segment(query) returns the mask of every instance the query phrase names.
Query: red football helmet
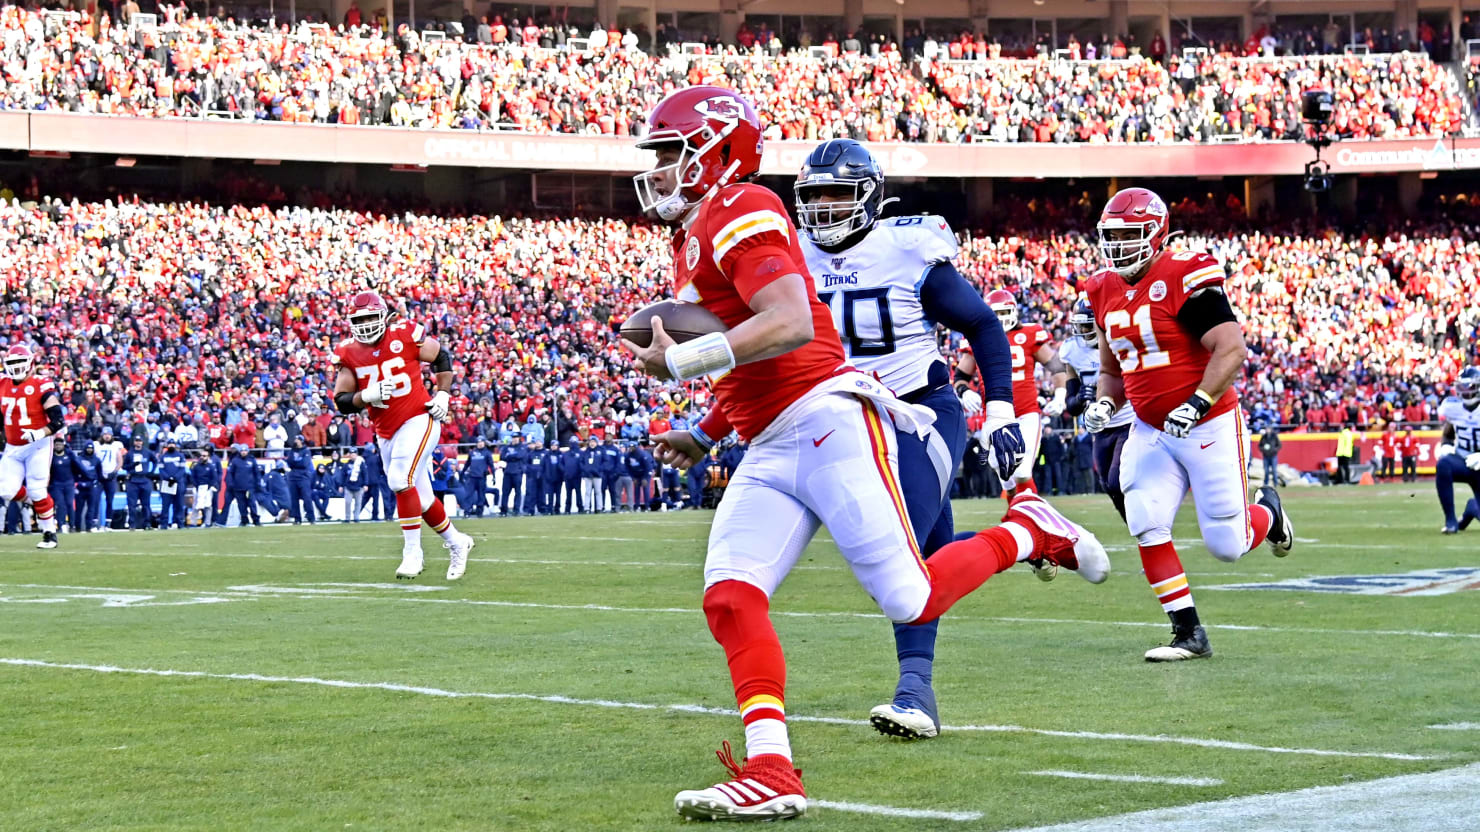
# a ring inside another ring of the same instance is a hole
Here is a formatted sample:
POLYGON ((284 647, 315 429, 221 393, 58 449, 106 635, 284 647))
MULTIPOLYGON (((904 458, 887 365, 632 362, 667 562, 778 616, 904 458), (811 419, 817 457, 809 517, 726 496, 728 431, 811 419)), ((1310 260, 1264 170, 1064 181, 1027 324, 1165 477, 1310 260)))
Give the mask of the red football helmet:
POLYGON ((357 293, 352 300, 348 320, 353 337, 362 343, 371 344, 377 343, 385 331, 390 317, 390 308, 377 292, 367 290, 357 293))
POLYGON ((985 302, 997 316, 1005 332, 1017 329, 1019 322, 1019 315, 1017 303, 1012 293, 1004 289, 997 289, 985 295, 985 302))
POLYGON ((25 381, 31 374, 35 357, 31 349, 23 344, 15 344, 9 348, 4 357, 4 367, 6 375, 15 382, 25 381))
POLYGON ((681 218, 710 192, 731 183, 745 180, 759 173, 763 144, 761 123, 749 101, 733 91, 711 86, 694 86, 675 91, 664 98, 647 116, 647 133, 638 141, 638 148, 658 150, 676 146, 680 151, 676 160, 633 177, 642 209, 670 223, 681 218))
POLYGON ((1097 226, 1100 250, 1114 271, 1128 279, 1138 275, 1156 254, 1160 252, 1169 235, 1169 212, 1166 204, 1155 192, 1142 188, 1128 188, 1118 192, 1108 201, 1097 226))

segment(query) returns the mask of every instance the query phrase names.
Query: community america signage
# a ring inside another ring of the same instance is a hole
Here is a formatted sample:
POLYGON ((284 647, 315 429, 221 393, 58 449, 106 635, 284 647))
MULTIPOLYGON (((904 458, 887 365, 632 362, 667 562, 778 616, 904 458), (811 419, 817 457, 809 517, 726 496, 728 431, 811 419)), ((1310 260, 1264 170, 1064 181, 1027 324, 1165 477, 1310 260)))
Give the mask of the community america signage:
POLYGON ((1264 583, 1241 583, 1203 587, 1214 590, 1268 590, 1357 595, 1416 596, 1445 595, 1468 590, 1480 590, 1480 567, 1455 567, 1414 571, 1405 573, 1374 575, 1315 576, 1264 583))

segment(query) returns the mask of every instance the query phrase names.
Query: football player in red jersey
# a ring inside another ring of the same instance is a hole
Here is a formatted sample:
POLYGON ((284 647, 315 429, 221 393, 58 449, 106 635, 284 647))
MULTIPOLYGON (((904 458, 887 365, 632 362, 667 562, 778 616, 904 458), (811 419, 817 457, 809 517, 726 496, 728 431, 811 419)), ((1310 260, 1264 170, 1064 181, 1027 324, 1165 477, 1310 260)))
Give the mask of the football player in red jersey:
POLYGON ((1294 543, 1293 529, 1274 488, 1260 487, 1257 505, 1248 505, 1247 436, 1234 384, 1243 367, 1246 351, 1242 329, 1224 292, 1225 269, 1207 253, 1166 249, 1169 232, 1168 208, 1159 196, 1141 187, 1115 193, 1105 208, 1098 226, 1101 252, 1111 267, 1089 278, 1087 289, 1100 333, 1101 370, 1097 401, 1085 408, 1085 426, 1092 432, 1100 431, 1127 399, 1137 416, 1122 452, 1120 474, 1129 531, 1137 538, 1145 575, 1174 625, 1172 642, 1146 652, 1147 661, 1176 661, 1212 655, 1171 537, 1174 517, 1188 489, 1193 495, 1203 540, 1216 559, 1232 563, 1263 541, 1281 558, 1289 553, 1294 543))
MULTIPOLYGON (((1017 421, 1026 446, 1026 453, 1011 479, 1002 483, 1005 492, 1011 495, 1020 490, 1036 490, 1032 476, 1042 436, 1042 416, 1056 417, 1065 411, 1067 373, 1049 333, 1037 324, 1021 322, 1017 302, 1011 292, 999 288, 985 295, 985 302, 997 315, 1006 335, 1011 353, 1014 406, 1017 421), (1047 405, 1040 407, 1036 375, 1036 364, 1043 364, 1049 372, 1054 388, 1053 397, 1047 405)), ((957 365, 958 382, 968 382, 976 377, 978 367, 968 346, 957 365)))
POLYGON ((453 376, 450 354, 418 324, 407 321, 392 322, 389 308, 377 292, 363 291, 354 296, 348 318, 352 336, 337 346, 332 359, 337 371, 334 392, 335 407, 344 415, 367 411, 375 432, 388 481, 396 496, 397 514, 404 538, 402 561, 395 574, 398 579, 413 579, 423 571, 421 520, 441 535, 449 552, 448 581, 462 577, 474 539, 456 530, 439 499, 433 493, 430 476, 431 456, 440 439, 440 425, 450 419, 450 392, 453 376), (429 396, 423 377, 424 362, 434 371, 437 393, 429 396))
POLYGON ((655 151, 657 166, 635 178, 642 206, 650 215, 674 225, 675 292, 679 299, 702 304, 729 328, 677 345, 655 317, 650 347, 627 343, 643 370, 659 378, 711 379, 717 403, 695 428, 655 436, 662 461, 687 467, 733 429, 751 443, 715 514, 708 545, 703 606, 711 631, 726 653, 745 732, 748 757, 737 765, 726 746, 720 757, 734 777, 707 789, 679 792, 674 806, 687 819, 766 820, 798 816, 806 810, 806 797, 792 759, 784 712, 785 660, 769 615, 769 599, 821 525, 826 525, 855 575, 893 622, 929 623, 994 574, 1033 556, 1071 568, 1109 568, 1099 541, 1032 494, 1012 502, 1003 525, 939 549, 926 566, 920 557, 897 479, 896 430, 927 431, 934 411, 900 401, 874 379, 848 366, 829 310, 817 297, 795 230, 779 197, 751 181, 760 172, 762 127, 749 102, 732 91, 698 85, 671 93, 650 113, 640 146, 655 151))
POLYGON ((43 537, 36 548, 51 549, 58 545, 54 505, 48 490, 53 451, 51 436, 63 432, 65 415, 54 382, 34 376, 35 353, 24 344, 10 346, 4 357, 4 378, 0 380, 0 413, 3 413, 5 448, 0 460, 0 500, 15 500, 23 491, 33 508, 43 537))

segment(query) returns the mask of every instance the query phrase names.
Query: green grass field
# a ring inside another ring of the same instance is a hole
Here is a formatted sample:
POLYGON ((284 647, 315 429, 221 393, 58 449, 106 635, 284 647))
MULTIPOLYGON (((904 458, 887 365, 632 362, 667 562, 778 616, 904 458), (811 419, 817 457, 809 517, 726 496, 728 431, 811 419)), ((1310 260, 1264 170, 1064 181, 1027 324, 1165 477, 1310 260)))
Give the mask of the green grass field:
MULTIPOLYGON (((0 829, 305 829, 649 830, 679 827, 672 794, 724 779, 712 750, 743 735, 734 708, 725 663, 698 610, 709 512, 462 522, 480 542, 464 581, 448 585, 442 551, 428 533, 428 570, 414 585, 393 582, 400 537, 392 524, 64 536, 59 550, 38 553, 33 536, 3 539, 0 602, 0 829)), ((947 729, 938 740, 909 744, 877 736, 864 719, 892 690, 895 666, 889 629, 826 540, 817 541, 775 599, 776 623, 787 650, 793 746, 816 808, 798 826, 815 830, 1015 829, 1231 797, 1450 769, 1480 760, 1480 733, 1428 726, 1480 722, 1480 603, 1476 592, 1402 596, 1211 590, 1222 584, 1480 565, 1480 531, 1444 538, 1431 487, 1293 491, 1286 497, 1301 543, 1287 561, 1260 549, 1235 565, 1216 562, 1198 545, 1191 506, 1183 509, 1177 540, 1216 653, 1211 661, 1148 666, 1140 655, 1168 632, 1130 541, 1104 498, 1069 498, 1057 504, 1104 539, 1117 569, 1096 588, 1067 573, 1045 586, 1023 566, 999 576, 949 614, 941 630, 937 688, 947 729), (1150 777, 1148 782, 1091 780, 1035 772, 1150 777), (1160 783, 1166 777, 1196 778, 1202 785, 1160 783)), ((959 528, 993 523, 1001 502, 957 502, 959 528)))

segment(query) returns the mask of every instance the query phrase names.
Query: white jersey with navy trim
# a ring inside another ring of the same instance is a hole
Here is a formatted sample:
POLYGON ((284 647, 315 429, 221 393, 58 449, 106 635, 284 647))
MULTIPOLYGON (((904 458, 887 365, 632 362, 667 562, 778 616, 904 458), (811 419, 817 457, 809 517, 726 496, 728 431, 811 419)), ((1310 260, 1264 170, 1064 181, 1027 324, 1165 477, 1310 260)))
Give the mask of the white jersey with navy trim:
MULTIPOLYGON (((1093 389, 1097 386, 1101 365, 1099 347, 1089 345, 1077 335, 1064 340, 1059 351, 1059 357, 1067 365, 1073 368, 1082 384, 1093 389)), ((1106 428, 1116 428, 1130 425, 1134 419, 1134 410, 1127 401, 1111 418, 1107 424, 1106 428)))
POLYGON ((932 364, 942 361, 933 321, 927 318, 918 293, 932 265, 953 260, 958 251, 958 242, 945 219, 930 215, 891 218, 879 221, 856 245, 834 254, 823 250, 803 235, 801 244, 820 299, 829 306, 851 365, 876 376, 897 394, 908 394, 926 386, 932 364))
POLYGON ((1457 453, 1463 456, 1480 451, 1480 406, 1473 410, 1466 407, 1458 397, 1448 397, 1438 407, 1438 417, 1442 423, 1453 426, 1455 434, 1454 445, 1457 453))

